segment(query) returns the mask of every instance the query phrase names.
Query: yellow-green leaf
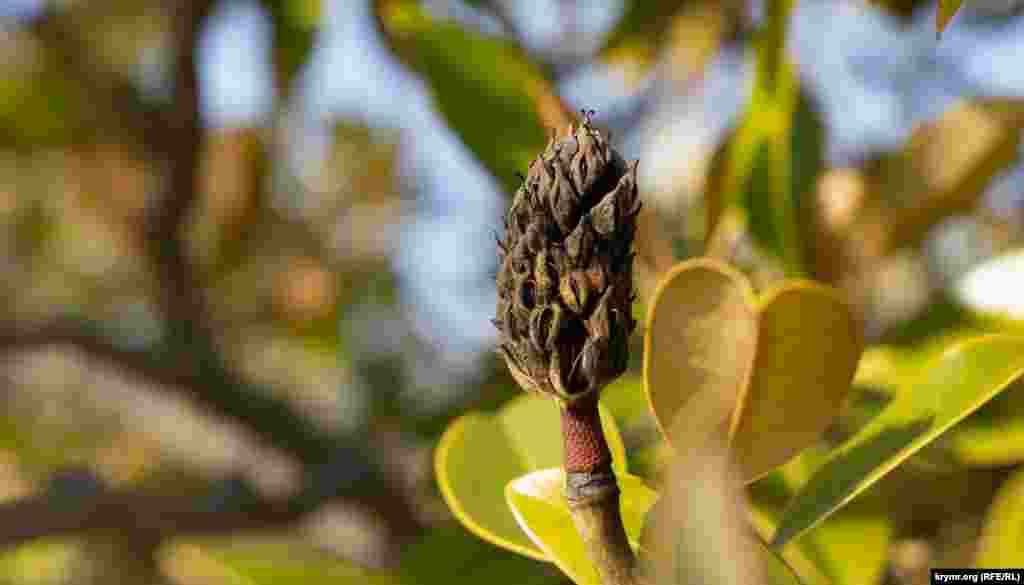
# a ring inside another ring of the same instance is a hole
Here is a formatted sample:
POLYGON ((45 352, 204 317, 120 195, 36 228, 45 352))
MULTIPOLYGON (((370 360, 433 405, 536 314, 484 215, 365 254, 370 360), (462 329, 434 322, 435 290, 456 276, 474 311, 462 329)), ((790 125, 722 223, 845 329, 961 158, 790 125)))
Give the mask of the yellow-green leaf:
POLYGON ((175 583, 182 585, 203 585, 210 583, 229 585, 311 585, 320 584, 343 585, 451 585, 489 583, 530 583, 534 585, 558 585, 564 582, 556 572, 540 570, 535 561, 497 549, 469 534, 452 522, 434 527, 415 542, 403 548, 394 568, 389 570, 369 569, 324 551, 308 539, 299 535, 207 537, 176 540, 161 548, 159 557, 160 569, 175 583))
POLYGON ((748 481, 761 476, 787 461, 818 438, 836 416, 849 388, 861 351, 860 327, 847 305, 831 288, 809 282, 787 281, 760 298, 758 310, 759 326, 754 370, 731 434, 731 446, 748 481))
POLYGON ((293 538, 263 539, 248 538, 228 540, 222 538, 173 543, 161 550, 160 561, 161 568, 174 582, 187 583, 217 582, 229 585, 256 585, 273 583, 281 585, 319 583, 386 585, 398 585, 402 582, 397 575, 366 569, 327 554, 308 543, 293 538))
POLYGON ((1018 567, 1024 565, 1024 493, 1024 469, 1014 473, 1003 485, 997 493, 989 510, 982 532, 974 565, 979 568, 1018 567))
POLYGON ((756 314, 753 305, 753 291, 745 278, 727 265, 710 259, 684 261, 671 270, 659 285, 647 319, 644 354, 644 379, 652 410, 663 432, 672 440, 670 425, 679 413, 698 412, 711 418, 706 421, 695 421, 724 431, 753 366, 757 332, 756 314))
MULTIPOLYGON (((808 584, 857 585, 880 582, 884 571, 893 532, 893 525, 883 506, 869 499, 862 499, 838 512, 785 546, 778 552, 808 584)), ((813 472, 824 462, 828 452, 823 444, 805 451, 751 488, 751 520, 760 536, 770 539, 782 514, 785 502, 808 480, 813 472)))
POLYGON ((719 255, 728 249, 740 233, 749 231, 757 243, 779 261, 787 276, 802 276, 816 272, 811 244, 818 219, 815 209, 817 178, 824 165, 824 140, 823 125, 807 91, 801 88, 795 66, 787 60, 785 52, 786 27, 793 4, 792 0, 771 0, 765 3, 766 21, 764 32, 756 47, 756 74, 753 93, 739 125, 727 148, 728 152, 713 167, 713 171, 722 175, 709 186, 722 192, 709 194, 709 224, 714 225, 707 238, 710 255, 719 255))
MULTIPOLYGON (((455 420, 444 433, 435 452, 435 472, 442 496, 453 513, 466 528, 481 538, 503 548, 540 560, 547 560, 546 555, 525 537, 505 504, 503 490, 507 482, 535 470, 561 465, 563 461, 563 448, 558 407, 554 401, 534 396, 525 395, 511 401, 495 415, 471 412, 455 420)), ((605 435, 613 455, 613 465, 617 472, 625 471, 625 449, 614 421, 602 406, 601 415, 605 435)))
MULTIPOLYGON (((950 435, 947 446, 959 463, 975 466, 1003 466, 1016 464, 1024 461, 1024 412, 1019 411, 1015 413, 977 421, 970 419, 957 427, 950 435)), ((1024 396, 1024 390, 1017 388, 1011 392, 1024 396)))
MULTIPOLYGON (((576 531, 563 493, 564 475, 561 468, 552 468, 534 472, 514 480, 506 486, 505 493, 507 503, 522 529, 541 550, 567 575, 578 585, 602 585, 599 577, 585 550, 584 544, 576 531)), ((645 485, 641 479, 624 473, 616 473, 620 491, 620 505, 623 524, 633 549, 638 547, 644 518, 657 498, 657 494, 645 485)))
POLYGON ((322 17, 322 8, 320 0, 262 0, 263 5, 269 14, 273 27, 274 61, 280 87, 288 94, 294 77, 307 62, 314 45, 318 27, 322 17))
POLYGON ((901 391, 885 410, 839 448, 817 472, 788 506, 773 540, 773 546, 780 547, 820 522, 868 488, 893 469, 993 398, 1024 373, 1024 338, 1002 335, 991 335, 964 343, 949 350, 924 370, 916 381, 901 391))
POLYGON ((936 16, 936 29, 938 33, 943 32, 950 21, 963 3, 963 0, 939 0, 938 10, 936 16))

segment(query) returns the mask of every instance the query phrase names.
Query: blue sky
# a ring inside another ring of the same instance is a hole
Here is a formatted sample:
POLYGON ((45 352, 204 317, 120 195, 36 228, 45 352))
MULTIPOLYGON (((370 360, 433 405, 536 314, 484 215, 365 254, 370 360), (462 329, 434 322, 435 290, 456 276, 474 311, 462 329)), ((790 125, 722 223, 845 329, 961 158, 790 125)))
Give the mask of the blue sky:
MULTIPOLYGON (((493 251, 493 231, 499 224, 501 198, 497 183, 479 165, 435 111, 422 83, 393 62, 374 34, 366 0, 325 0, 325 23, 312 61, 299 82, 299 98, 292 113, 299 129, 291 138, 290 153, 300 174, 302 160, 316 160, 326 142, 324 120, 349 118, 400 131, 400 181, 417 185, 417 213, 406 226, 396 265, 404 277, 406 298, 420 333, 454 361, 467 362, 495 341, 488 320, 494 307, 494 288, 487 273, 493 251), (449 261, 457 251, 460 262, 449 261)), ((974 95, 1024 95, 1024 17, 1003 25, 963 24, 959 15, 938 42, 934 35, 933 15, 924 11, 908 28, 857 1, 804 0, 799 3, 791 28, 790 49, 820 102, 830 132, 829 157, 837 163, 856 161, 871 149, 893 147, 905 140, 914 125, 942 113, 958 98, 974 95)), ((679 168, 680 153, 695 153, 713 142, 741 105, 749 83, 741 54, 723 54, 711 68, 703 91, 683 99, 667 92, 648 119, 620 141, 627 158, 642 158, 641 188, 656 189, 659 178, 673 180, 689 171, 679 168)), ((201 76, 205 116, 212 125, 263 122, 270 112, 269 25, 256 0, 223 1, 203 40, 201 76)), ((607 111, 630 97, 613 72, 591 67, 563 83, 562 92, 572 102, 607 111)), ((513 14, 527 32, 527 45, 534 49, 551 48, 559 30, 551 24, 556 0, 525 0, 513 4, 513 14)), ((595 44, 621 11, 621 5, 617 1, 584 3, 589 13, 578 18, 595 44)), ((493 33, 498 28, 492 20, 478 18, 458 0, 426 0, 426 4, 437 13, 480 24, 493 33)), ((27 16, 39 9, 39 0, 3 0, 0 16, 27 16)))

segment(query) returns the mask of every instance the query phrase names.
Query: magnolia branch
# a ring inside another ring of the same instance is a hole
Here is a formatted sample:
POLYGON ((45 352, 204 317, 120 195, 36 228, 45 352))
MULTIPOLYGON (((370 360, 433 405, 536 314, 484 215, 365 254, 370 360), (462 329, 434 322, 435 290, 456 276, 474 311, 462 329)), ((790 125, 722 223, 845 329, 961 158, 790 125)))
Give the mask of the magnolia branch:
POLYGON ((293 501, 255 500, 243 506, 222 505, 216 508, 199 506, 195 495, 167 494, 122 490, 87 494, 73 498, 60 498, 42 494, 0 504, 0 547, 13 546, 36 538, 87 533, 104 533, 156 542, 172 536, 187 534, 224 533, 239 530, 253 530, 279 527, 296 521, 308 508, 293 501))

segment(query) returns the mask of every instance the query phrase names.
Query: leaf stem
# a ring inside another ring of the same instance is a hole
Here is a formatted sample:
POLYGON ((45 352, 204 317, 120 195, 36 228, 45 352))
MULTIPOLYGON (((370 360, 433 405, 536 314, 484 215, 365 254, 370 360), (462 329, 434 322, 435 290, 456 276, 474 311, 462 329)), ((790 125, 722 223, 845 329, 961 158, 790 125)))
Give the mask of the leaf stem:
POLYGON ((565 495, 575 527, 585 545, 588 554, 598 571, 604 585, 636 585, 640 582, 635 575, 637 562, 626 535, 620 512, 620 491, 611 464, 612 457, 603 433, 597 406, 597 396, 562 407, 562 426, 565 443, 565 495))

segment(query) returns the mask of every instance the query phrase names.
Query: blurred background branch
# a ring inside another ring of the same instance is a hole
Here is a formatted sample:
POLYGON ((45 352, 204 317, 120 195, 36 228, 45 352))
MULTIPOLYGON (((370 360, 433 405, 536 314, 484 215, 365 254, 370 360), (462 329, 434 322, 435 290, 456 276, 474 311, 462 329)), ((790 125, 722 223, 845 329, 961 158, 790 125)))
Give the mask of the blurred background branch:
MULTIPOLYGON (((494 355, 494 235, 512 191, 553 128, 562 132, 587 107, 627 159, 638 159, 643 210, 637 236, 637 319, 641 322, 659 276, 680 260, 709 253, 705 243, 716 229, 733 228, 725 254, 761 288, 790 272, 838 285, 859 308, 869 342, 904 347, 977 321, 958 293, 969 271, 1024 242, 1020 156, 1022 19, 1016 2, 965 5, 936 44, 934 1, 795 1, 787 18, 775 2, 696 0, 136 0, 78 1, 16 0, 0 3, 0 368, 0 545, 0 584, 59 564, 54 582, 209 582, 232 570, 256 583, 288 581, 273 570, 295 569, 299 579, 380 583, 564 583, 557 570, 482 544, 454 522, 439 498, 430 467, 431 454, 447 424, 470 409, 492 413, 518 392, 494 355), (67 469, 82 469, 84 492, 53 490, 67 469), (371 575, 354 564, 390 565, 398 570, 371 575), (772 64, 773 83, 758 78, 757 63, 772 64)), ((616 412, 638 471, 658 458, 638 406, 622 398, 616 412)), ((934 517, 905 529, 895 541, 926 541, 936 555, 953 530, 934 517)), ((641 360, 642 325, 634 339, 632 384, 641 360)), ((987 295, 1019 286, 986 284, 987 295)))

